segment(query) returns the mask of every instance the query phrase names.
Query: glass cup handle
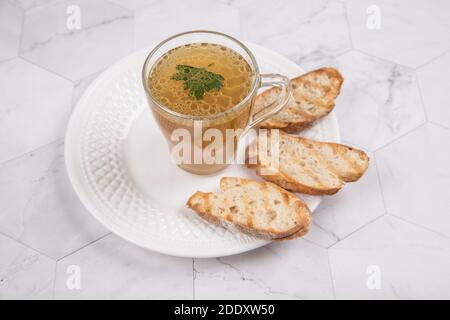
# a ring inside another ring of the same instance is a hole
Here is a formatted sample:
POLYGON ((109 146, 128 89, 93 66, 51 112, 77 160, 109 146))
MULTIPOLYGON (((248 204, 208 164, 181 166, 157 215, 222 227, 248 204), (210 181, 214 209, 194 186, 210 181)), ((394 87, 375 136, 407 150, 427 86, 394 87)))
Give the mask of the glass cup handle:
POLYGON ((260 87, 277 87, 281 89, 276 99, 263 108, 252 115, 248 125, 245 129, 245 134, 249 130, 257 125, 273 116, 282 110, 286 105, 289 99, 291 92, 290 79, 282 75, 278 74, 260 74, 261 82, 260 87))

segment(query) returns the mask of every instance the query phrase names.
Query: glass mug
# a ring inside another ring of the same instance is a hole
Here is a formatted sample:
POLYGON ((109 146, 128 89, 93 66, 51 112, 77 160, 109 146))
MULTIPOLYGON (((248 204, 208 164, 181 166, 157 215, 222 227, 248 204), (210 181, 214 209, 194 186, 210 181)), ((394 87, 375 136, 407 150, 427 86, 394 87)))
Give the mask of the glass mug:
MULTIPOLYGON (((184 162, 177 160, 176 162, 179 167, 191 173, 204 175, 214 173, 223 169, 229 164, 230 150, 234 161, 236 152, 239 139, 251 129, 257 126, 283 109, 287 103, 291 92, 290 83, 287 77, 277 74, 260 74, 258 65, 255 58, 251 52, 244 44, 230 36, 218 32, 198 30, 177 34, 163 41, 150 52, 144 63, 142 73, 142 79, 148 102, 151 108, 154 117, 167 141, 172 157, 176 147, 180 145, 180 137, 175 134, 178 128, 188 133, 189 154, 184 162), (251 69, 252 84, 245 98, 233 106, 222 112, 203 116, 194 116, 176 112, 156 99, 149 86, 149 76, 154 66, 164 54, 177 47, 195 43, 215 44, 226 47, 233 50, 245 59, 251 69), (273 86, 280 88, 277 98, 266 106, 257 112, 251 112, 259 88, 273 86), (214 156, 212 161, 204 161, 203 152, 211 145, 212 138, 205 139, 207 131, 211 129, 216 133, 220 130, 222 141, 218 144, 214 144, 214 149, 208 151, 214 156), (223 149, 218 150, 217 145, 223 149)), ((184 148, 182 153, 187 152, 184 148)))

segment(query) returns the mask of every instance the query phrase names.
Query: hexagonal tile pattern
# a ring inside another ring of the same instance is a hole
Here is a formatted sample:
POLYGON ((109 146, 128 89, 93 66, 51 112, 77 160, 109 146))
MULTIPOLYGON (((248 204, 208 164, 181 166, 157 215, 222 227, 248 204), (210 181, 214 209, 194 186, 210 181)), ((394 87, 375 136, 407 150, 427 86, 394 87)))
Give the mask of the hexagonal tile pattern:
POLYGON ((303 239, 271 244, 244 254, 214 259, 198 259, 194 260, 195 275, 195 299, 236 299, 238 293, 239 299, 311 299, 318 298, 325 299, 333 297, 332 287, 326 250, 303 239))
POLYGON ((204 0, 186 1, 166 0, 155 2, 139 10, 135 14, 135 47, 138 48, 153 46, 172 35, 182 32, 193 30, 212 30, 226 33, 232 36, 239 36, 239 16, 237 10, 227 5, 214 1, 204 0))
POLYGON ((450 136, 450 131, 431 124, 427 124, 388 146, 376 152, 383 192, 388 212, 446 235, 450 237, 450 199, 448 195, 450 188, 450 150, 449 146, 450 136))
POLYGON ((358 231, 329 249, 329 253, 336 295, 336 299, 450 299, 450 273, 450 239, 439 235, 391 216, 384 216, 358 231))
POLYGON ((431 121, 446 126, 450 129, 450 80, 447 74, 444 70, 450 70, 450 51, 441 57, 420 68, 417 70, 418 78, 427 114, 427 118, 431 121))
POLYGON ((1 234, 0 235, 0 299, 49 299, 52 297, 55 270, 56 262, 37 252, 1 234))
POLYGON ((325 198, 318 208, 313 214, 313 223, 322 230, 328 232, 334 237, 336 242, 342 239, 371 221, 384 214, 385 210, 377 173, 376 163, 374 157, 369 153, 370 157, 370 161, 368 170, 358 182, 346 184, 341 191, 335 195, 325 198))
POLYGON ((255 42, 260 42, 266 39, 289 31, 298 27, 303 23, 308 23, 314 15, 319 14, 326 8, 327 1, 323 0, 287 1, 283 3, 266 0, 236 0, 231 2, 231 5, 239 10, 241 23, 242 37, 255 42))
POLYGON ((425 115, 414 72, 407 68, 354 51, 351 51, 341 56, 331 64, 337 67, 344 77, 344 83, 336 103, 336 111, 338 116, 342 139, 370 150, 375 150, 424 123, 425 115))
POLYGON ((18 7, 6 1, 1 1, 0 4, 0 61, 15 57, 17 56, 19 51, 20 39, 22 27, 24 12, 18 7))
POLYGON ((261 44, 286 56, 308 70, 317 67, 351 48, 351 44, 348 29, 344 4, 339 1, 293 1, 285 2, 266 0, 256 0, 252 1, 233 1, 231 5, 239 8, 242 34, 244 39, 261 44))
POLYGON ((113 235, 110 235, 58 262, 55 292, 55 298, 60 299, 192 299, 193 286, 192 277, 192 260, 161 255, 138 247, 113 235), (79 266, 81 290, 71 290, 65 285, 70 274, 67 273, 68 266, 79 266))
POLYGON ((0 163, 18 156, 63 137, 70 112, 73 83, 33 65, 18 58, 0 64, 0 108, 1 123, 0 128, 0 163))
POLYGON ((87 211, 82 205, 72 188, 68 179, 65 167, 63 142, 57 142, 8 163, 0 167, 0 231, 57 260, 108 233, 87 211))
MULTIPOLYGON (((333 234, 333 230, 328 229, 324 229, 321 225, 315 223, 315 219, 313 218, 312 225, 311 223, 310 228, 308 232, 304 237, 306 239, 324 248, 328 248, 334 244, 339 240, 337 235, 333 234)), ((314 218, 314 216, 316 211, 312 214, 314 218)))
POLYGON ((378 0, 346 0, 347 4, 348 18, 354 47, 368 53, 411 67, 417 67, 444 52, 450 48, 450 14, 450 3, 445 0, 437 0, 431 5, 427 2, 419 0, 402 0, 398 1, 378 0), (367 26, 376 14, 372 6, 377 6, 380 13, 380 29, 369 29, 367 26))
POLYGON ((166 0, 0 0, 0 299, 129 299, 232 299, 238 298, 261 299, 348 299, 450 299, 450 201, 448 195, 450 188, 450 98, 445 70, 450 68, 450 2, 438 0, 432 5, 420 0, 310 0, 277 2, 272 0, 166 0), (337 194, 326 198, 313 215, 313 226, 304 239, 274 243, 243 254, 215 259, 184 259, 166 256, 139 248, 111 234, 87 212, 72 189, 65 170, 63 136, 72 106, 100 72, 134 49, 152 45, 176 33, 194 29, 212 29, 263 45, 286 56, 307 70, 326 65, 336 66, 346 79, 336 105, 343 142, 369 151, 370 168, 358 183, 349 183, 337 194), (367 29, 368 7, 374 5, 381 9, 381 30, 367 29), (69 266, 79 266, 81 273, 81 289, 72 291, 67 285, 70 275, 69 266), (68 27, 80 8, 81 29, 68 27), (373 288, 379 275, 380 288, 373 288))
POLYGON ((24 58, 58 74, 75 81, 94 73, 105 68, 115 61, 131 52, 133 45, 133 15, 131 11, 105 0, 90 1, 86 0, 75 0, 73 1, 58 1, 57 3, 27 11, 26 15, 20 53, 24 58), (80 29, 76 28, 77 13, 79 9, 80 29))

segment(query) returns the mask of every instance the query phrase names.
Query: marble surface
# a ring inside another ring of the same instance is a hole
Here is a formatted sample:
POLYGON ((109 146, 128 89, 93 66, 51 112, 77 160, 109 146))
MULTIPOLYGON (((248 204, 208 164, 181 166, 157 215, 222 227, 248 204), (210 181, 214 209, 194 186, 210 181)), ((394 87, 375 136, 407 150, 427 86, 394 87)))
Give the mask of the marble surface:
POLYGON ((145 250, 123 240, 114 235, 110 234, 73 254, 58 261, 56 276, 55 293, 55 299, 192 299, 193 291, 193 279, 192 275, 193 265, 192 260, 163 255, 145 250), (67 285, 68 274, 72 265, 77 265, 80 269, 81 280, 79 289, 68 290, 67 285))
POLYGON ((450 90, 443 90, 443 88, 450 88, 450 79, 446 74, 445 70, 448 70, 450 63, 450 52, 447 52, 438 58, 424 65, 417 70, 418 77, 428 119, 430 121, 444 126, 450 129, 450 108, 447 107, 450 105, 450 90))
POLYGON ((450 261, 450 239, 422 227, 392 216, 387 215, 380 218, 345 239, 329 249, 330 265, 337 299, 450 299, 448 268, 450 261), (374 282, 368 285, 369 277, 375 275, 374 271, 379 269, 380 282, 378 287, 374 282))
POLYGON ((0 115, 1 119, 0 134, 0 163, 10 160, 63 137, 70 114, 73 85, 71 82, 45 70, 20 58, 16 58, 0 64, 0 86, 2 90, 0 94, 0 115))
POLYGON ((202 299, 327 299, 333 298, 333 292, 327 254, 327 250, 304 239, 283 243, 274 243, 245 254, 213 259, 195 259, 194 264, 195 298, 202 299))
POLYGON ((134 26, 134 16, 131 11, 105 0, 77 0, 75 1, 60 1, 44 6, 39 6, 25 12, 25 20, 23 26, 22 40, 20 44, 20 56, 51 71, 68 79, 76 81, 93 73, 100 71, 121 57, 132 51, 134 26), (79 29, 74 27, 68 28, 68 17, 76 18, 75 13, 67 14, 67 10, 73 6, 78 7, 80 20, 79 29))
POLYGON ((301 66, 306 70, 310 70, 351 49, 351 40, 348 30, 344 3, 337 1, 310 0, 306 1, 283 1, 259 0, 239 1, 231 3, 239 9, 241 28, 241 37, 246 40, 258 43, 284 55, 301 66))
POLYGON ((168 0, 164 1, 150 1, 147 6, 140 6, 135 11, 135 21, 134 47, 137 49, 154 45, 166 38, 172 35, 190 30, 213 30, 229 34, 233 36, 239 36, 239 17, 238 10, 231 6, 216 1, 204 0, 189 1, 168 0), (154 32, 149 32, 149 30, 154 30, 154 32))
POLYGON ((22 23, 23 23, 24 12, 19 8, 6 1, 0 1, 0 40, 1 38, 0 47, 0 61, 6 60, 14 57, 18 55, 19 49, 20 40, 22 23))
POLYGON ((437 0, 432 3, 421 0, 400 1, 380 0, 344 0, 347 7, 347 13, 351 36, 354 48, 358 49, 381 58, 387 59, 396 63, 415 68, 440 55, 445 51, 450 49, 450 13, 447 0, 437 0), (381 17, 379 29, 367 28, 367 11, 371 15, 375 14, 373 6, 377 7, 381 17))
POLYGON ((18 240, 57 260, 108 233, 85 209, 78 199, 70 184, 65 167, 64 158, 63 142, 59 140, 7 163, 0 167, 0 201, 1 205, 0 226, 0 232, 18 240))
POLYGON ((447 1, 401 0, 390 1, 314 0, 210 0, 177 1, 143 0, 0 0, 0 169, 0 299, 79 299, 88 298, 111 299, 204 299, 252 298, 261 299, 385 299, 450 298, 450 170, 450 111, 449 80, 445 71, 450 68, 450 5, 447 1), (184 259, 165 256, 139 248, 110 233, 95 220, 80 203, 71 186, 64 165, 63 138, 68 119, 75 102, 98 74, 116 60, 139 48, 150 45, 176 32, 198 28, 214 29, 263 45, 284 55, 308 70, 327 65, 338 67, 346 79, 336 109, 344 142, 366 150, 371 157, 369 170, 360 181, 325 199, 313 215, 314 222, 309 234, 304 239, 273 244, 244 254, 214 259, 184 259), (73 30, 67 28, 68 5, 80 8, 81 28, 73 30), (368 29, 367 20, 374 9, 380 12, 380 29, 368 29))
POLYGON ((55 279, 55 267, 57 262, 24 245, 15 240, 0 234, 0 299, 22 299, 26 298, 43 299, 48 299, 52 297, 53 293, 53 286, 55 279))
POLYGON ((349 51, 327 64, 332 65, 341 70, 345 78, 341 91, 336 103, 340 104, 336 110, 341 128, 341 137, 345 140, 358 146, 374 151, 419 126, 425 122, 425 114, 414 70, 355 51, 349 51))
POLYGON ((369 164, 369 168, 362 178, 356 183, 346 185, 339 193, 337 197, 326 197, 314 213, 313 225, 314 229, 305 237, 308 239, 325 247, 329 247, 343 239, 355 231, 374 220, 385 213, 385 208, 383 204, 383 198, 377 174, 378 169, 374 159, 373 153, 368 152, 371 159, 369 164), (318 232, 315 232, 314 228, 319 228, 318 232))

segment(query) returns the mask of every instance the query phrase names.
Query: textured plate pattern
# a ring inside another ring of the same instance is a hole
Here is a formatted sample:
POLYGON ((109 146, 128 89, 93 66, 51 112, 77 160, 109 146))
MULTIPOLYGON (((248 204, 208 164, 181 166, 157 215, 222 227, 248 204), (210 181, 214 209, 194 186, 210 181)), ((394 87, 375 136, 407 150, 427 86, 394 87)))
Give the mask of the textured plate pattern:
MULTIPOLYGON (((141 81, 140 75, 142 64, 148 50, 143 50, 125 58, 111 67, 97 79, 85 93, 79 102, 70 123, 66 139, 66 149, 69 174, 76 190, 83 202, 99 220, 117 234, 139 245, 165 253, 182 256, 218 256, 242 252, 266 244, 267 242, 210 225, 195 215, 166 210, 156 207, 149 198, 136 187, 124 164, 123 143, 135 119, 148 109, 141 81)), ((263 72, 280 72, 292 77, 302 71, 297 67, 293 70, 285 65, 285 70, 271 60, 273 54, 257 47, 251 46, 263 72)), ((338 134, 335 127, 328 135, 324 134, 327 124, 323 121, 307 132, 308 136, 321 139, 338 140, 338 134)), ((313 210, 320 201, 319 197, 303 197, 313 210)))

